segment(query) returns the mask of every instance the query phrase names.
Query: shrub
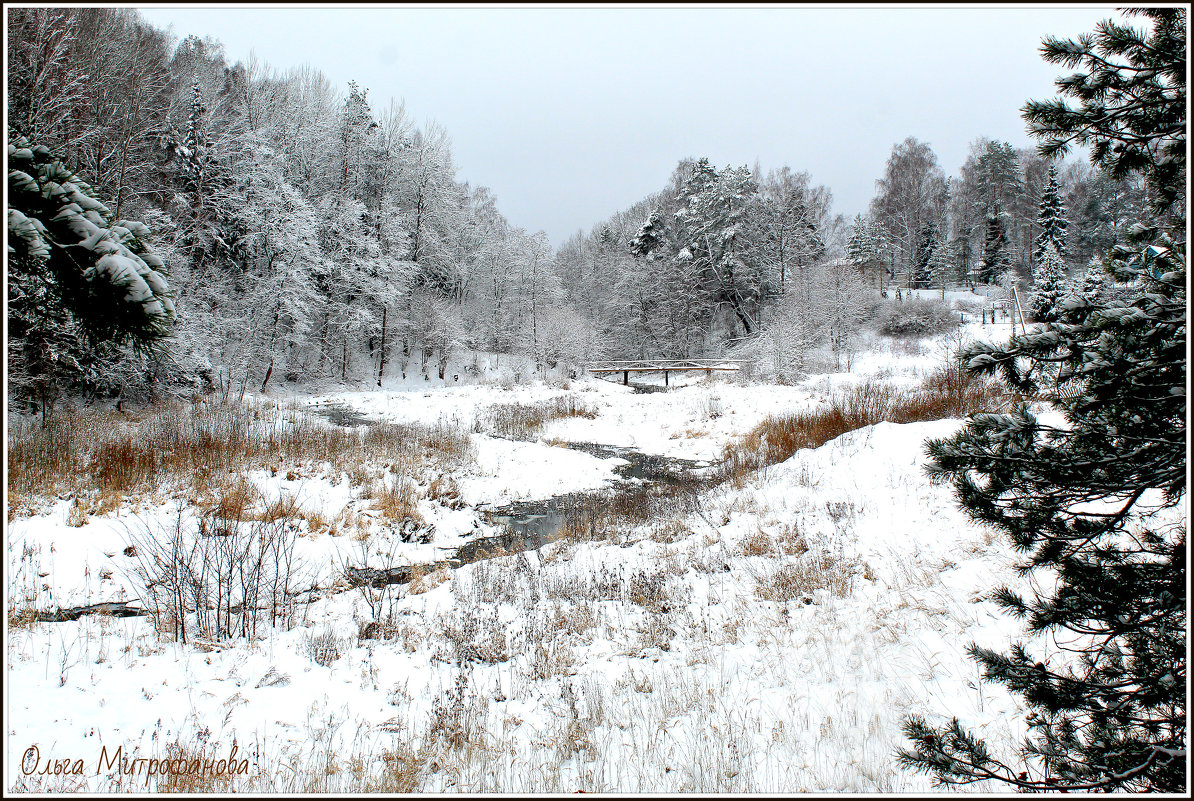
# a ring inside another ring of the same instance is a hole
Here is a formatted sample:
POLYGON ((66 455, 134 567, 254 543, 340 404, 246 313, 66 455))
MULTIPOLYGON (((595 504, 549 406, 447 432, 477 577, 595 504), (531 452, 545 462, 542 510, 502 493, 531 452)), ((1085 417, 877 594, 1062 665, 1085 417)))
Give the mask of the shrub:
POLYGON ((958 323, 958 316, 943 302, 937 299, 910 298, 901 303, 889 303, 882 307, 878 315, 878 330, 882 333, 891 336, 930 336, 946 332, 958 323))

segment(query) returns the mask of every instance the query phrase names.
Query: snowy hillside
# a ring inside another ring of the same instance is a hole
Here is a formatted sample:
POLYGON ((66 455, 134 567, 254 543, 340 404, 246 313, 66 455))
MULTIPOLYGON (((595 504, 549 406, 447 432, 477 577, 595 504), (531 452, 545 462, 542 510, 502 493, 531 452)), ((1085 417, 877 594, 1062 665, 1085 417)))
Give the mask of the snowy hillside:
MULTIPOLYGON (((296 559, 308 584, 323 588, 303 600, 294 628, 278 626, 255 638, 178 642, 158 634, 149 618, 94 615, 67 622, 26 622, 9 627, 10 778, 27 747, 35 744, 43 761, 76 756, 93 765, 103 746, 151 758, 170 745, 189 754, 237 746, 251 761, 249 787, 265 790, 419 789, 429 791, 832 792, 925 791, 929 781, 894 766, 903 715, 956 716, 1001 744, 1022 734, 1016 701, 999 688, 980 684, 966 644, 1005 645, 1018 629, 986 596, 997 583, 1018 584, 1009 547, 959 512, 948 488, 931 485, 924 471, 924 440, 953 433, 958 420, 860 428, 702 496, 695 509, 668 514, 601 542, 560 538, 536 550, 416 574, 413 582, 377 590, 345 584, 345 565, 433 565, 456 546, 501 531, 480 509, 624 483, 616 471, 624 460, 561 447, 566 443, 597 443, 706 463, 769 415, 823 406, 835 389, 867 374, 820 375, 792 387, 701 379, 668 392, 643 393, 594 379, 503 387, 472 384, 291 398, 291 413, 340 407, 371 421, 449 425, 467 433, 469 453, 449 472, 459 497, 435 492, 414 472, 414 508, 429 542, 401 542, 404 529, 387 519, 369 480, 316 463, 244 473, 264 507, 292 498, 296 559), (567 396, 588 413, 546 422, 534 436, 520 441, 484 434, 493 407, 541 404, 567 396)), ((62 498, 9 521, 10 603, 46 610, 141 598, 145 590, 129 545, 144 547, 202 514, 177 490, 104 511, 62 498)), ((889 357, 870 361, 890 382, 912 381, 933 357, 889 357)), ((66 788, 76 778, 41 776, 17 786, 66 788)), ((79 787, 111 787, 91 769, 79 787)))

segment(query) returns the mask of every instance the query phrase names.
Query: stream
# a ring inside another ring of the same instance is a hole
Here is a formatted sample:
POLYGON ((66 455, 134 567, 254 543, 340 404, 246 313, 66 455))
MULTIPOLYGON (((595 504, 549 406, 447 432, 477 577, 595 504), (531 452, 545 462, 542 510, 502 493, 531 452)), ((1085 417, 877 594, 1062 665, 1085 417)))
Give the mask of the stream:
MULTIPOLYGON (((624 463, 613 468, 619 479, 612 484, 597 489, 566 493, 543 499, 518 501, 494 507, 483 504, 474 508, 484 519, 507 529, 498 535, 473 539, 453 549, 445 559, 422 567, 430 570, 443 566, 454 568, 495 556, 537 549, 557 538, 573 511, 592 508, 596 504, 611 505, 622 495, 641 492, 644 487, 678 487, 701 475, 712 463, 644 453, 633 448, 592 443, 573 442, 561 444, 571 449, 584 452, 601 459, 621 459, 624 463)), ((311 407, 311 411, 324 417, 334 424, 346 427, 366 426, 378 423, 342 403, 311 407)), ((411 568, 405 567, 379 571, 357 572, 356 582, 376 585, 405 583, 410 580, 411 568)), ((659 391, 652 387, 648 391, 659 391)))

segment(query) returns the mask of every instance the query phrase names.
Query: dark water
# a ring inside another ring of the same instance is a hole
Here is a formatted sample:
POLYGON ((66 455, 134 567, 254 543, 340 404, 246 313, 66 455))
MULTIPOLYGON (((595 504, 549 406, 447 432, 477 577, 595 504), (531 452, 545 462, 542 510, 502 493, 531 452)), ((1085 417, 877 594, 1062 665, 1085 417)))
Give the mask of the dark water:
POLYGON ((369 418, 349 406, 342 404, 329 403, 309 407, 309 411, 324 417, 334 424, 344 427, 370 426, 378 423, 379 421, 369 418))
POLYGON ((565 525, 570 510, 594 503, 610 502, 617 493, 639 488, 644 484, 678 485, 695 475, 709 463, 642 453, 632 448, 589 443, 567 443, 567 447, 587 453, 601 459, 619 458, 627 462, 614 468, 620 479, 613 486, 596 490, 568 493, 540 500, 520 501, 490 509, 481 508, 477 511, 491 522, 506 526, 510 533, 501 537, 488 538, 496 541, 509 540, 513 549, 525 550, 528 543, 535 549, 554 538, 565 525))

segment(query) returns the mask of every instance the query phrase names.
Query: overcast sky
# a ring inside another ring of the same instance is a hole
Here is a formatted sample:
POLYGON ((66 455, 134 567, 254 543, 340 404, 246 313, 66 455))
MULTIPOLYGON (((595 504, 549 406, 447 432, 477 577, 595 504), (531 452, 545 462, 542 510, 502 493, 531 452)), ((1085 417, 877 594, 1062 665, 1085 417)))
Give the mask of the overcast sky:
POLYGON ((512 225, 546 231, 555 245, 663 187, 679 158, 707 156, 716 167, 759 163, 764 171, 786 164, 833 190, 835 212, 851 216, 866 209, 893 145, 911 135, 932 145, 946 174, 956 174, 973 140, 983 135, 1022 147, 1032 145, 1018 111, 1027 99, 1054 96, 1053 80, 1066 71, 1043 62, 1037 50, 1044 35, 1076 36, 1115 12, 1112 5, 1040 7, 768 7, 526 7, 138 8, 148 21, 181 37, 213 35, 224 44, 229 62, 251 54, 279 69, 310 63, 342 89, 353 79, 366 89, 375 112, 400 98, 418 123, 434 119, 449 131, 459 180, 490 187, 512 225))

